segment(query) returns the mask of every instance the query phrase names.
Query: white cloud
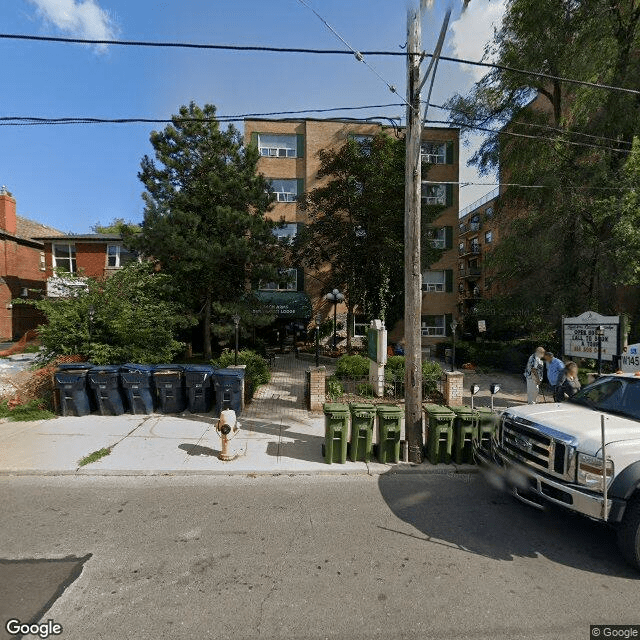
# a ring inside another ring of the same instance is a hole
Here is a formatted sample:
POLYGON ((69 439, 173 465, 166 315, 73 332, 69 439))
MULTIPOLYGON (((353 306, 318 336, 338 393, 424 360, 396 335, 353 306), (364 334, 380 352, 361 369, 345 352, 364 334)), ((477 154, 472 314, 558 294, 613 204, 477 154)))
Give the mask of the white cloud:
MULTIPOLYGON (((27 0, 32 4, 36 6, 43 19, 52 24, 63 32, 76 37, 97 40, 109 40, 115 38, 117 30, 115 23, 107 12, 99 6, 95 0, 27 0)), ((98 49, 104 50, 106 46, 102 45, 98 49)))
MULTIPOLYGON (((466 9, 450 27, 453 34, 452 45, 454 56, 472 60, 480 60, 484 53, 485 45, 492 40, 495 28, 499 29, 506 6, 506 0, 471 0, 466 9)), ((475 81, 480 79, 487 73, 487 68, 463 65, 464 70, 472 75, 475 81)))

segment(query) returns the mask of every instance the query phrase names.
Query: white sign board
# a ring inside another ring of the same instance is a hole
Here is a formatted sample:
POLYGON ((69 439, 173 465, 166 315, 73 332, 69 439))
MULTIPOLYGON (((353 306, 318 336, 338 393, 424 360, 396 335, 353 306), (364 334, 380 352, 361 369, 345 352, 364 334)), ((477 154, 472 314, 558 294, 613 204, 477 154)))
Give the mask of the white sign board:
POLYGON ((602 361, 612 361, 618 352, 620 321, 620 316, 604 316, 590 311, 573 318, 563 318, 563 335, 564 355, 573 357, 597 359, 598 355, 598 340, 597 329, 600 325, 604 329, 601 341, 602 361))
POLYGON ((634 344, 632 345, 628 345, 623 351, 620 357, 619 368, 625 372, 634 373, 640 370, 640 344, 634 344))

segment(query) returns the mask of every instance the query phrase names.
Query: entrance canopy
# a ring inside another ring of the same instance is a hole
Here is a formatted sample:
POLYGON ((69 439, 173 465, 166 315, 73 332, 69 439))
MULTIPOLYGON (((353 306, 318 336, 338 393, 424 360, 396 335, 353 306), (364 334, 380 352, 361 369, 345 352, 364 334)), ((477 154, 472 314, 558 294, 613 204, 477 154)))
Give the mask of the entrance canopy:
POLYGON ((278 319, 301 320, 309 320, 312 316, 312 308, 311 301, 308 295, 303 292, 287 291, 257 291, 253 294, 257 300, 265 306, 265 310, 276 315, 278 319))

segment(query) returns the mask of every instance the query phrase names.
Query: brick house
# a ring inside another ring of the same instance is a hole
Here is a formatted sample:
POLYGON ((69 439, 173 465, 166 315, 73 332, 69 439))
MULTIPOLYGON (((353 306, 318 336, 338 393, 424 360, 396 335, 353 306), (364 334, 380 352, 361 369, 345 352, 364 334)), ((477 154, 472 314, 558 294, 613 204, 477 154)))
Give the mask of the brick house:
POLYGON ((46 288, 46 278, 43 243, 37 237, 46 234, 55 238, 63 232, 16 215, 16 200, 3 186, 0 191, 0 340, 17 339, 29 330, 34 329, 45 320, 42 314, 31 306, 12 303, 16 299, 32 299, 40 297, 46 288))
POLYGON ((118 234, 76 234, 49 236, 42 236, 38 239, 43 242, 44 250, 44 270, 47 286, 47 296, 52 297, 59 297, 67 294, 69 290, 65 286, 64 278, 61 272, 66 272, 78 277, 90 277, 98 279, 108 277, 127 263, 138 258, 135 254, 127 251, 123 244, 122 236, 118 234))
MULTIPOLYGON (((272 183, 277 199, 272 211, 267 215, 276 221, 282 219, 287 223, 286 228, 277 230, 278 234, 295 236, 299 225, 307 223, 306 215, 296 204, 298 195, 322 185, 317 176, 320 167, 319 150, 340 148, 351 136, 361 140, 373 136, 387 127, 374 123, 358 123, 348 120, 281 119, 277 120, 260 120, 246 119, 244 128, 245 142, 257 145, 260 155, 258 170, 272 183)), ((423 273, 422 345, 426 349, 450 336, 450 323, 457 311, 457 293, 454 282, 457 265, 459 129, 430 127, 424 129, 422 151, 424 158, 431 165, 428 176, 423 176, 423 203, 444 205, 444 209, 433 224, 432 243, 445 250, 440 260, 423 273)), ((300 269, 291 271, 290 277, 280 288, 279 297, 293 300, 303 292, 308 298, 310 304, 298 304, 299 312, 282 304, 281 309, 291 312, 289 316, 306 325, 317 312, 324 317, 333 317, 333 306, 322 298, 328 291, 322 280, 322 271, 313 274, 300 269)), ((356 339, 363 336, 370 319, 358 314, 356 309, 352 334, 356 339)), ((404 333, 403 323, 399 322, 397 326, 390 328, 389 341, 401 341, 404 333)), ((338 305, 338 321, 346 326, 347 310, 345 305, 338 305)), ((339 333, 342 340, 346 335, 346 329, 339 333)))

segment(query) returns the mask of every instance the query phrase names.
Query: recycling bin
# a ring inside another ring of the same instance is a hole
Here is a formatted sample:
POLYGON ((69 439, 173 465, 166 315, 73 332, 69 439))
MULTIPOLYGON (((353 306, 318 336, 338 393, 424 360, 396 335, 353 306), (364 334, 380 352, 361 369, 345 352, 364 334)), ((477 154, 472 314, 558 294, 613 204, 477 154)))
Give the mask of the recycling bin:
POLYGON ((214 367, 210 365, 185 365, 184 370, 184 376, 187 398, 188 410, 192 413, 206 413, 210 411, 212 407, 213 394, 212 383, 212 377, 215 371, 214 367))
POLYGON ((184 377, 184 371, 182 365, 156 365, 153 372, 153 376, 158 407, 162 413, 167 414, 180 413, 184 411, 186 407, 186 399, 183 385, 184 377))
POLYGON ((398 463, 400 459, 400 448, 401 426, 403 411, 401 407, 390 405, 378 405, 377 409, 378 423, 378 461, 383 464, 391 462, 398 463))
POLYGON ((242 386, 245 370, 241 369, 222 368, 213 371, 212 377, 216 403, 215 414, 218 417, 223 410, 230 409, 234 410, 237 417, 242 412, 242 386))
POLYGON ((476 436, 480 447, 488 451, 490 447, 490 441, 497 428, 499 418, 497 414, 488 407, 480 407, 475 409, 478 415, 477 428, 477 432, 476 436))
POLYGON ((345 464, 347 456, 347 447, 349 424, 349 417, 350 413, 348 405, 337 403, 326 403, 322 406, 325 417, 325 443, 323 449, 323 453, 326 463, 331 464, 334 462, 345 464))
POLYGON ((450 463, 451 459, 453 440, 453 428, 456 415, 453 411, 444 406, 432 404, 425 404, 424 407, 427 419, 427 457, 432 464, 437 464, 440 462, 450 463))
POLYGON ((90 414, 92 408, 90 398, 87 389, 87 373, 94 365, 87 363, 72 363, 59 365, 54 375, 56 387, 59 397, 61 413, 64 416, 72 415, 79 416, 85 416, 90 414))
POLYGON ((133 414, 151 414, 154 410, 152 375, 154 367, 150 365, 144 365, 128 363, 120 367, 120 376, 121 386, 125 394, 129 411, 133 414))
POLYGON ((366 462, 370 462, 372 450, 373 434, 376 412, 374 405, 366 403, 353 403, 349 405, 351 417, 350 459, 354 462, 361 460, 366 462))
POLYGON ((453 448, 453 458, 457 464, 473 462, 473 441, 477 436, 477 427, 478 415, 476 411, 470 407, 466 406, 452 406, 448 407, 456 414, 454 425, 453 448))
POLYGON ((97 365, 88 371, 87 377, 89 385, 93 392, 97 405, 98 410, 101 415, 122 415, 124 412, 124 404, 120 386, 119 372, 120 368, 118 365, 97 365))

